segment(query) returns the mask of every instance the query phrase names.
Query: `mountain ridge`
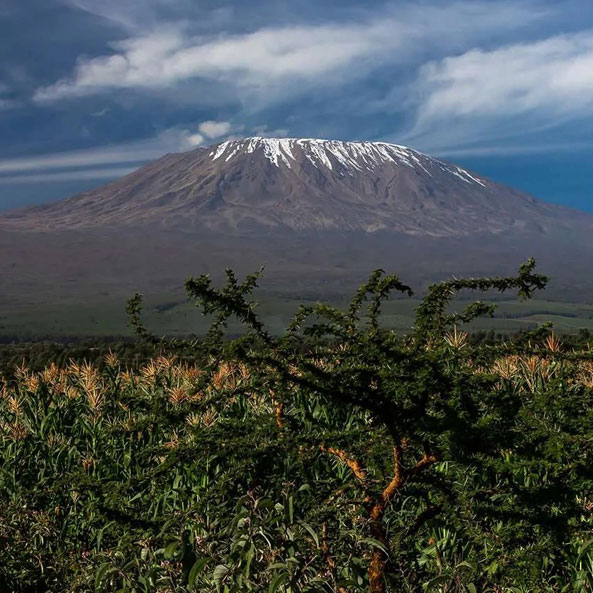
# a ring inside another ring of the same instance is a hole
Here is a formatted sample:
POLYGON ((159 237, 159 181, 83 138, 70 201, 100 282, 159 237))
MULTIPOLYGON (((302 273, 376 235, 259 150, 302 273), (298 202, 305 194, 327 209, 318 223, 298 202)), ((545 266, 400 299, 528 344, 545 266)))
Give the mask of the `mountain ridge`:
POLYGON ((562 225, 573 226, 593 225, 593 218, 562 207, 541 202, 523 192, 503 186, 455 165, 403 146, 384 142, 351 142, 321 139, 253 137, 227 141, 183 153, 169 154, 112 183, 51 204, 4 213, 0 217, 0 228, 18 230, 52 230, 125 227, 155 227, 173 229, 250 233, 274 229, 293 232, 312 231, 381 231, 437 237, 470 235, 479 232, 499 233, 514 229, 548 230, 562 225))

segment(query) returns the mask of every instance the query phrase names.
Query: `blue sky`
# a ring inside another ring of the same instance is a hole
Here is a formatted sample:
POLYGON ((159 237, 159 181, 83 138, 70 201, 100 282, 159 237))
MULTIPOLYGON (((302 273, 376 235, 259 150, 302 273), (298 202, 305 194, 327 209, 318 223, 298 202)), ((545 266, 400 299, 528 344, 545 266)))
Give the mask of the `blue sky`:
POLYGON ((458 163, 499 181, 527 190, 539 198, 593 211, 593 2, 589 0, 422 0, 418 1, 278 0, 3 0, 0 4, 0 209, 53 200, 109 181, 167 152, 185 150, 230 138, 256 135, 381 140, 404 144, 458 163))

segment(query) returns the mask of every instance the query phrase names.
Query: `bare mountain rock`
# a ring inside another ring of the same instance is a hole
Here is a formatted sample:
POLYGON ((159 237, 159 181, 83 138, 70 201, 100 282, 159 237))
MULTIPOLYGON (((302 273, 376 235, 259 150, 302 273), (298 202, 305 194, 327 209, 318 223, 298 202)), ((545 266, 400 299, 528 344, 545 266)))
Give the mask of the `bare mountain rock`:
POLYGON ((523 193, 497 184, 461 168, 398 145, 379 142, 349 142, 303 139, 279 139, 249 138, 244 140, 235 140, 181 154, 170 154, 113 183, 59 202, 0 216, 0 226, 18 229, 61 229, 159 226, 165 228, 250 232, 265 229, 290 229, 294 231, 384 231, 438 237, 468 235, 482 232, 497 233, 511 229, 531 228, 545 231, 565 219, 571 224, 578 219, 572 211, 542 203, 523 193))

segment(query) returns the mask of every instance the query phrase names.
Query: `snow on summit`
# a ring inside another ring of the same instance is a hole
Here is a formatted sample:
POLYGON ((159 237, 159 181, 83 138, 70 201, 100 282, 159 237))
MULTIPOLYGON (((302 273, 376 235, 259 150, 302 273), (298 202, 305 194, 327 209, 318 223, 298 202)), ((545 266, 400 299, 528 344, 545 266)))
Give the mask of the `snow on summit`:
POLYGON ((436 167, 457 177, 470 184, 486 185, 483 181, 462 168, 442 162, 407 147, 391 143, 362 141, 358 142, 316 139, 251 137, 246 139, 225 141, 215 146, 210 154, 213 160, 222 159, 227 162, 231 161, 234 157, 251 153, 262 152, 269 162, 278 167, 284 165, 290 169, 303 156, 316 167, 325 167, 331 170, 343 168, 351 174, 356 171, 372 171, 378 167, 388 164, 401 165, 420 169, 431 176, 431 168, 436 167))

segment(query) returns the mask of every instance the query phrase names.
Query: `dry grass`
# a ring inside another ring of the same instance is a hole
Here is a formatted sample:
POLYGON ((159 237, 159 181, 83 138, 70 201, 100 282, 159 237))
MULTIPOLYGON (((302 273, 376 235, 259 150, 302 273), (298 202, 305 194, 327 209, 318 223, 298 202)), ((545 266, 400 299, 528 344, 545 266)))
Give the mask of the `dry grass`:
POLYGON ((467 332, 457 330, 459 329, 455 325, 453 331, 446 334, 444 338, 446 343, 453 349, 460 350, 466 347, 468 343, 469 336, 467 332))

